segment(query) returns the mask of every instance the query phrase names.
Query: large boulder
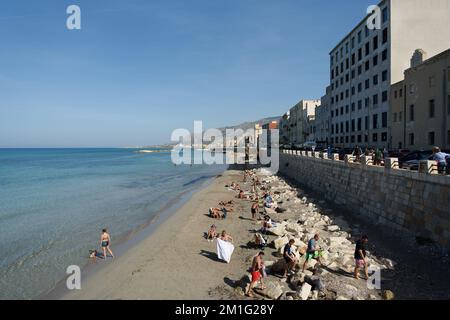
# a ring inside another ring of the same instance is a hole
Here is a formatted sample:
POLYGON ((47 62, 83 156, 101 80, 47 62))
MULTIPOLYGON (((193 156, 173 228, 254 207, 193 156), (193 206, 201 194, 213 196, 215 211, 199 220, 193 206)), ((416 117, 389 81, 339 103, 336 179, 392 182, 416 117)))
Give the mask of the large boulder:
POLYGON ((283 258, 274 263, 270 268, 270 272, 273 274, 284 274, 284 273, 286 269, 286 262, 283 258))
POLYGON ((304 281, 312 286, 313 289, 319 291, 323 291, 325 290, 325 286, 322 280, 317 276, 314 276, 316 275, 310 276, 306 275, 304 278, 304 281))
POLYGON ((384 290, 382 293, 382 298, 385 300, 393 300, 395 297, 394 293, 390 290, 384 290))
POLYGON ((289 238, 286 236, 282 236, 284 237, 280 237, 274 240, 273 243, 274 248, 278 250, 278 249, 283 248, 289 242, 289 238))
POLYGON ((340 229, 340 227, 336 225, 329 225, 331 226, 327 226, 327 231, 333 232, 341 230, 340 229))
POLYGON ((267 233, 278 236, 283 236, 285 233, 285 226, 280 224, 275 227, 267 229, 267 233))
POLYGON ((278 283, 273 282, 269 282, 265 284, 267 288, 263 290, 259 289, 254 289, 257 293, 262 295, 270 299, 274 300, 278 300, 283 294, 283 287, 278 283))
POLYGON ((312 287, 311 285, 305 282, 297 291, 297 295, 300 300, 307 300, 311 291, 312 287))

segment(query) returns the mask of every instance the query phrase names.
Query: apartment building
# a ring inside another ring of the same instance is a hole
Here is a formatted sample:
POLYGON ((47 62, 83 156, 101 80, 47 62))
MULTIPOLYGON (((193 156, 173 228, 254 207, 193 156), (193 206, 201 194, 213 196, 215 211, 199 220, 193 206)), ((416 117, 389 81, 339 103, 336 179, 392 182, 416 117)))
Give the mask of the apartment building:
POLYGON ((427 54, 423 49, 417 49, 411 59, 411 67, 404 72, 404 79, 392 85, 391 92, 392 107, 391 112, 391 134, 392 144, 394 148, 418 149, 429 150, 434 146, 438 146, 444 149, 450 149, 450 49, 428 59, 427 54))
POLYGON ((380 28, 372 29, 367 28, 368 15, 330 51, 330 143, 339 147, 352 147, 356 145, 379 147, 391 147, 388 134, 391 98, 391 86, 403 79, 403 71, 408 68, 411 53, 417 48, 423 48, 431 56, 443 51, 450 47, 450 37, 447 32, 450 28, 450 0, 429 0, 425 2, 421 0, 383 0, 377 5, 380 9, 380 28))
POLYGON ((317 144, 328 145, 330 140, 330 108, 331 88, 330 86, 326 88, 326 93, 321 99, 321 104, 315 108, 315 140, 317 144))
POLYGON ((315 111, 316 107, 320 105, 320 100, 302 100, 290 109, 289 113, 290 143, 295 144, 302 144, 310 140, 311 130, 311 124, 314 119, 315 111))

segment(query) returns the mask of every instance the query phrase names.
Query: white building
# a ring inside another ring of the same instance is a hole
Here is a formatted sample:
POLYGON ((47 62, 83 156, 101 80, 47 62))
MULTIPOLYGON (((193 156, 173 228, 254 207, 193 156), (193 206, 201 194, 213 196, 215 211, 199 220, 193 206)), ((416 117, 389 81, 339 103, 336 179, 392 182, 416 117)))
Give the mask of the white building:
POLYGON ((330 141, 333 145, 343 147, 352 147, 356 144, 377 147, 389 147, 388 135, 388 126, 390 110, 390 89, 391 85, 403 79, 403 71, 408 68, 411 54, 417 48, 423 48, 431 56, 443 51, 450 47, 450 0, 383 0, 378 5, 381 9, 381 28, 372 30, 367 27, 368 16, 364 18, 349 34, 342 39, 330 53, 330 84, 331 90, 330 111, 331 125, 330 129, 331 137, 330 141))
POLYGON ((320 100, 302 100, 289 110, 290 118, 289 116, 290 137, 290 143, 299 145, 314 139, 313 131, 313 123, 315 112, 316 107, 320 105, 320 100))

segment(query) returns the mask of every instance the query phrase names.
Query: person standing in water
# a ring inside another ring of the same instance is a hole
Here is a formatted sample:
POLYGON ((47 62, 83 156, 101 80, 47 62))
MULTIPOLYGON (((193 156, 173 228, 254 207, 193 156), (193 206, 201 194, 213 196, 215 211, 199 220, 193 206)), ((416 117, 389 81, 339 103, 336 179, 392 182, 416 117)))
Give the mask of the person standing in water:
POLYGON ((107 229, 106 228, 102 230, 101 241, 100 241, 103 253, 103 257, 106 259, 106 252, 108 249, 108 251, 113 258, 114 258, 114 255, 110 248, 110 245, 111 239, 107 229))

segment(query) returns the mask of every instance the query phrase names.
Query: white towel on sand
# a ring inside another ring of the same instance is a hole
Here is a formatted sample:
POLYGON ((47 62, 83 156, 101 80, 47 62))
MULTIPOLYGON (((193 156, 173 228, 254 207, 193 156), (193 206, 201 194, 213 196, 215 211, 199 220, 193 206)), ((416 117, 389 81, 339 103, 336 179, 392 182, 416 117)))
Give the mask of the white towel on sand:
POLYGON ((231 258, 231 256, 234 250, 234 246, 232 243, 224 241, 220 239, 217 239, 217 254, 219 259, 227 262, 228 263, 230 262, 231 258))

